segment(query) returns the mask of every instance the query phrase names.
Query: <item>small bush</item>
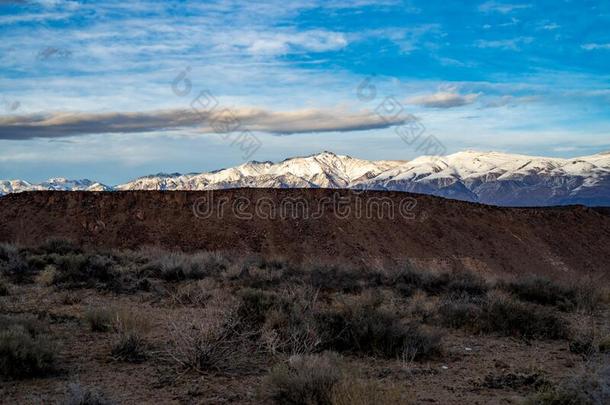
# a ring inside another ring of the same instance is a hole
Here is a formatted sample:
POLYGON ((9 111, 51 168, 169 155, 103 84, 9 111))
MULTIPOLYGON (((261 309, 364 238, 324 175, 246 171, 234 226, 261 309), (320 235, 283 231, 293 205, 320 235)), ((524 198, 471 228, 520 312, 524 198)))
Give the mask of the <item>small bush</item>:
POLYGON ((115 268, 115 262, 112 257, 101 255, 71 254, 64 256, 60 256, 55 259, 56 274, 53 280, 53 284, 65 284, 70 287, 75 287, 79 288, 84 287, 95 287, 97 283, 102 283, 103 287, 118 289, 113 283, 120 282, 120 276, 115 268))
POLYGON ((182 368, 200 373, 217 372, 227 373, 232 372, 240 372, 249 368, 257 353, 252 340, 253 332, 244 331, 233 313, 229 311, 209 314, 207 319, 201 320, 185 320, 170 325, 170 344, 168 348, 168 357, 182 368))
POLYGON ((476 320, 482 315, 481 302, 479 302, 463 298, 456 298, 450 297, 442 301, 438 308, 438 314, 442 325, 448 327, 456 328, 467 327, 471 327, 476 324, 476 320))
POLYGON ((480 315, 475 321, 478 328, 483 332, 489 333, 494 332, 509 336, 517 336, 525 338, 537 338, 560 339, 567 337, 569 333, 567 322, 548 309, 543 307, 532 305, 528 305, 506 298, 497 297, 489 300, 484 304, 480 315))
POLYGON ((529 397, 526 402, 527 405, 593 405, 610 403, 610 366, 606 365, 598 369, 583 369, 577 374, 564 380, 555 386, 547 385, 535 394, 529 397))
POLYGON ((112 357, 118 360, 134 363, 139 363, 147 359, 147 346, 146 342, 139 333, 132 331, 133 332, 119 333, 117 341, 113 345, 111 353, 112 357))
POLYGON ((320 330, 324 338, 323 346, 330 350, 341 352, 358 352, 371 355, 378 355, 388 358, 401 358, 410 360, 423 359, 440 353, 440 335, 425 331, 415 324, 404 324, 396 314, 379 308, 379 302, 365 300, 345 305, 341 308, 320 313, 317 317, 320 330))
POLYGON ((57 275, 57 271, 54 265, 46 265, 42 271, 37 275, 36 282, 44 286, 51 286, 54 282, 57 275))
POLYGON ((77 383, 69 384, 65 399, 62 403, 62 405, 113 405, 117 403, 110 399, 102 391, 96 388, 90 388, 84 387, 77 383))
POLYGON ((85 313, 84 317, 86 322, 89 326, 92 332, 106 332, 110 331, 113 327, 113 323, 115 318, 115 313, 112 309, 97 307, 95 308, 88 308, 85 313))
POLYGON ((168 293, 173 304, 179 306, 196 306, 201 307, 205 305, 207 301, 212 298, 211 289, 215 287, 210 283, 205 283, 206 280, 200 280, 184 285, 177 285, 175 289, 168 288, 168 293))
POLYGON ((18 284, 25 283, 29 283, 33 282, 34 271, 28 264, 22 255, 17 246, 3 243, 5 244, 0 244, 0 273, 13 282, 18 284))
POLYGON ((204 278, 213 273, 219 273, 227 267, 221 256, 216 254, 207 252, 191 255, 180 252, 172 252, 153 258, 145 267, 145 272, 150 272, 155 276, 163 279, 167 281, 180 281, 190 279, 198 280, 204 278))
POLYGON ((303 289, 292 289, 284 291, 278 295, 277 303, 267 312, 261 335, 264 344, 271 353, 280 352, 291 354, 307 354, 316 351, 322 343, 322 339, 315 316, 316 311, 317 291, 309 288, 303 289))
POLYGON ((240 299, 240 303, 237 309, 237 315, 243 323, 255 328, 260 328, 264 324, 267 313, 270 309, 278 304, 279 298, 277 294, 256 289, 251 289, 244 289, 239 292, 240 299))
POLYGON ((324 405, 333 403, 333 388, 341 381, 343 374, 339 362, 339 358, 331 353, 326 353, 321 355, 296 355, 291 357, 288 362, 273 367, 263 384, 265 393, 270 399, 279 404, 306 405, 316 404, 324 405))
POLYGON ((116 340, 113 346, 111 354, 115 359, 128 362, 137 363, 144 361, 147 357, 147 344, 144 338, 144 334, 148 332, 150 328, 149 318, 141 312, 137 312, 124 308, 118 308, 113 310, 112 328, 116 333, 116 340))
POLYGON ((404 285, 409 285, 431 294, 438 294, 444 292, 451 281, 451 276, 446 273, 438 273, 420 271, 410 266, 408 266, 394 276, 394 281, 404 288, 404 285))
POLYGON ((395 385, 360 379, 347 372, 347 368, 336 354, 329 351, 321 354, 309 355, 295 355, 290 357, 287 363, 282 363, 273 367, 269 374, 263 382, 263 392, 267 399, 279 404, 308 405, 368 405, 405 403, 401 397, 400 392, 395 385))
POLYGON ((35 336, 47 333, 48 331, 44 324, 40 321, 34 317, 2 315, 0 315, 0 331, 6 330, 15 325, 18 325, 24 328, 30 335, 35 336))
POLYGON ((487 333, 498 333, 503 335, 527 338, 537 338, 560 339, 565 338, 570 334, 567 322, 547 308, 536 305, 522 303, 501 295, 495 295, 489 298, 477 299, 460 297, 456 298, 450 297, 439 304, 438 313, 439 319, 441 324, 448 327, 459 328, 464 327, 476 333, 482 332, 487 333))
POLYGON ((14 323, 4 326, 0 332, 0 374, 5 377, 17 379, 32 377, 44 376, 50 373, 54 370, 55 358, 53 348, 47 336, 36 329, 35 333, 29 328, 23 324, 18 323, 14 323))
POLYGON ((564 311, 580 309, 580 310, 591 311, 596 308, 601 300, 601 294, 598 288, 594 285, 590 283, 583 283, 569 286, 560 284, 544 277, 539 277, 535 276, 503 285, 504 289, 510 292, 520 299, 526 301, 542 305, 554 306, 564 311))
POLYGON ((125 307, 111 307, 107 308, 99 307, 89 307, 85 312, 84 317, 91 330, 97 332, 103 332, 114 331, 120 333, 130 333, 135 332, 140 333, 144 333, 148 331, 150 327, 150 322, 148 317, 143 313, 133 311, 125 307))
POLYGON ((591 356, 597 352, 597 348, 594 335, 590 332, 586 332, 582 333, 579 333, 569 341, 569 348, 570 352, 581 355, 585 357, 591 356))
POLYGON ((385 274, 385 279, 384 284, 395 289, 404 296, 410 296, 416 288, 430 294, 436 295, 444 293, 455 295, 480 296, 485 294, 489 288, 485 280, 476 274, 464 271, 451 273, 443 272, 439 273, 428 271, 420 271, 411 266, 385 274))

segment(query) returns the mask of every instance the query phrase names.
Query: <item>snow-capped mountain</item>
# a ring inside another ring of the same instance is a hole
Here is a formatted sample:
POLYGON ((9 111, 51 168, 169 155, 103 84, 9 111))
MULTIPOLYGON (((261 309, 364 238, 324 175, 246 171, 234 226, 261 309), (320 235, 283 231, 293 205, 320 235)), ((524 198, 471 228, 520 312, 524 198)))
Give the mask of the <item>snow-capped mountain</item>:
POLYGON ((299 187, 348 188, 359 182, 368 180, 401 163, 389 161, 372 161, 362 160, 329 152, 324 152, 316 155, 287 159, 278 163, 253 161, 235 167, 207 173, 179 175, 160 175, 143 177, 117 187, 120 190, 196 190, 250 187, 292 188, 299 187))
MULTIPOLYGON (((489 204, 513 206, 534 206, 576 204, 595 205, 610 205, 610 153, 568 159, 539 157, 491 152, 465 151, 442 157, 425 156, 409 161, 368 161, 327 152, 310 156, 287 159, 278 163, 253 161, 234 167, 211 172, 187 174, 160 174, 142 177, 128 183, 116 186, 114 190, 202 190, 244 187, 295 188, 350 188, 415 192, 489 204)), ((45 189, 106 190, 111 188, 86 180, 72 182, 65 179, 54 179, 38 185, 33 185, 22 181, 0 182, 0 193, 45 189)))
POLYGON ((21 180, 0 180, 0 196, 5 194, 25 191, 48 190, 75 191, 111 191, 113 188, 100 183, 91 181, 87 179, 79 180, 69 180, 65 178, 53 178, 44 182, 36 184, 31 183, 21 180))

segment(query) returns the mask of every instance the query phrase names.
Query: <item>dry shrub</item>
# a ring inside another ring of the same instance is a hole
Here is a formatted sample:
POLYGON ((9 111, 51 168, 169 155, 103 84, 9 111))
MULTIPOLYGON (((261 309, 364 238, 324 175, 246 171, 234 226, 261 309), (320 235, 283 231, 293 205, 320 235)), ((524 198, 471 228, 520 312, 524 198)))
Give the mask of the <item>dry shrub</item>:
POLYGON ((114 331, 118 333, 146 333, 150 327, 150 320, 146 315, 144 311, 135 311, 123 306, 117 306, 115 307, 89 307, 85 312, 85 320, 89 325, 92 331, 99 332, 103 332, 114 331))
POLYGON ((319 354, 309 355, 292 355, 286 363, 281 363, 273 367, 263 382, 262 393, 266 402, 271 401, 280 404, 307 405, 361 405, 394 404, 405 403, 397 386, 390 384, 384 384, 359 378, 349 371, 347 366, 337 354, 329 352, 319 354))
POLYGON ((4 276, 14 283, 20 284, 25 283, 30 283, 33 281, 34 271, 24 258, 19 249, 16 245, 1 243, 0 246, 0 275, 4 276))
POLYGON ((167 281, 195 280, 202 279, 208 276, 219 274, 229 266, 229 261, 223 254, 216 252, 201 252, 193 254, 188 254, 180 252, 166 252, 163 254, 156 253, 157 255, 151 258, 150 262, 145 267, 145 272, 151 272, 155 276, 163 279, 167 281))
POLYGON ((192 282, 185 285, 179 285, 174 289, 169 289, 168 294, 173 305, 180 306, 189 306, 202 307, 213 297, 213 290, 217 289, 218 287, 214 281, 210 279, 205 279, 192 282))
POLYGON ((606 404, 610 403, 610 366, 606 364, 596 367, 586 366, 575 374, 567 378, 555 385, 548 385, 544 387, 538 392, 527 399, 526 404, 531 405, 589 405, 606 404))
POLYGON ((537 338, 560 339, 566 338, 569 334, 569 330, 567 322, 550 309, 534 305, 529 305, 501 296, 495 296, 486 301, 483 307, 476 326, 483 332, 489 333, 494 332, 509 336, 517 336, 525 338, 537 338))
POLYGON ((54 265, 46 265, 43 270, 39 273, 36 279, 36 281, 40 284, 45 286, 49 286, 53 284, 55 279, 57 275, 57 271, 54 265))
POLYGON ((169 327, 170 342, 167 352, 168 359, 179 367, 201 373, 215 372, 228 373, 237 373, 245 371, 252 366, 258 355, 257 348, 254 339, 255 333, 244 327, 236 314, 235 305, 229 300, 224 300, 220 297, 215 297, 215 301, 210 302, 203 310, 191 313, 183 319, 170 323, 169 327))
POLYGON ((418 325, 403 322, 397 314, 381 307, 381 302, 377 299, 365 296, 359 296, 349 302, 344 303, 336 308, 317 314, 319 329, 324 339, 324 348, 340 352, 354 352, 390 358, 400 358, 406 360, 417 360, 431 357, 441 353, 441 337, 438 333, 425 330, 418 325))
POLYGON ((334 387, 340 382, 344 374, 340 367, 340 360, 338 356, 332 353, 326 353, 321 355, 297 355, 290 357, 289 361, 273 367, 263 384, 263 389, 266 396, 277 404, 305 405, 316 404, 322 405, 332 405, 334 387))
POLYGON ((354 267, 343 265, 323 263, 312 263, 303 266, 293 274, 299 275, 310 285, 314 288, 324 291, 337 291, 345 293, 358 293, 363 291, 367 286, 367 281, 371 272, 363 268, 354 267))
POLYGON ((70 288, 87 288, 96 287, 99 282, 103 287, 113 289, 120 289, 114 283, 120 282, 120 275, 116 266, 116 262, 113 257, 104 255, 92 254, 71 254, 57 257, 54 261, 55 267, 57 272, 53 280, 53 284, 60 284, 70 288))
POLYGON ((277 293, 264 291, 259 289, 246 288, 239 291, 238 295, 240 299, 239 305, 236 309, 237 313, 236 314, 244 324, 247 324, 251 329, 259 330, 265 322, 268 311, 279 304, 280 298, 277 293))
POLYGON ((147 358, 147 345, 144 335, 150 330, 150 321, 143 311, 134 311, 125 307, 117 307, 105 308, 98 307, 94 308, 88 308, 85 313, 85 319, 92 331, 97 332, 104 332, 115 331, 114 341, 111 352, 113 359, 135 363, 143 361, 147 358))
POLYGON ((279 285, 282 280, 291 275, 292 270, 288 262, 282 259, 265 259, 259 256, 253 256, 247 255, 233 261, 222 273, 221 276, 225 281, 237 281, 241 286, 258 289, 261 288, 271 288, 279 285))
POLYGON ((137 332, 126 332, 117 334, 117 337, 112 347, 111 356, 116 360, 118 360, 133 363, 139 363, 147 359, 148 355, 147 353, 148 347, 145 339, 137 332))
POLYGON ((497 333, 507 336, 514 336, 526 338, 560 339, 565 338, 569 335, 568 323, 554 312, 548 308, 537 305, 522 303, 502 294, 496 293, 484 299, 476 299, 460 297, 450 297, 441 303, 438 310, 440 321, 443 325, 457 328, 464 327, 476 333, 497 333))
POLYGON ((272 353, 280 352, 291 354, 307 354, 316 351, 321 344, 322 340, 315 317, 318 292, 310 288, 294 289, 283 290, 279 297, 278 301, 274 307, 268 311, 261 332, 261 339, 266 349, 272 353))
POLYGON ((85 311, 84 318, 90 329, 94 332, 107 332, 111 330, 114 317, 114 313, 111 309, 107 308, 97 307, 89 308, 85 311))
POLYGON ((55 370, 55 350, 45 330, 33 320, 3 317, 0 321, 0 375, 12 379, 17 379, 46 376, 55 370))
POLYGON ((522 279, 502 284, 503 288, 517 297, 522 300, 542 305, 554 306, 562 310, 580 310, 589 312, 595 310, 598 306, 602 298, 601 291, 595 283, 591 282, 582 282, 569 285, 559 283, 545 277, 537 276, 532 276, 522 279))
POLYGON ((146 310, 134 310, 125 306, 119 306, 113 310, 113 329, 119 333, 134 333, 145 334, 150 330, 151 324, 150 318, 146 314, 146 310))
POLYGON ((466 327, 473 329, 478 330, 477 321, 481 315, 483 302, 479 300, 473 300, 467 297, 457 297, 449 296, 442 300, 437 310, 440 322, 443 326, 455 328, 466 327))
POLYGON ((111 353, 112 357, 118 360, 135 363, 143 362, 147 357, 148 346, 144 336, 150 329, 150 321, 143 311, 133 311, 124 307, 120 307, 114 311, 112 326, 116 334, 111 353))
POLYGON ((419 319, 422 322, 428 322, 435 314, 438 303, 437 299, 428 296, 425 292, 418 290, 413 293, 409 300, 407 308, 407 312, 411 318, 419 319))

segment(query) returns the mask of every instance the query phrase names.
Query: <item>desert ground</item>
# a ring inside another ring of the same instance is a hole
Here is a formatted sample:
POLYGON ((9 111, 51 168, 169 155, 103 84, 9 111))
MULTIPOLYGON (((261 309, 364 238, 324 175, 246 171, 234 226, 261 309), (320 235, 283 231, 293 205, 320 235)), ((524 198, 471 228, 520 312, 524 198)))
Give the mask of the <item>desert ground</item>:
MULTIPOLYGON (((327 214, 315 219, 291 215, 270 219, 208 216, 202 219, 192 208, 208 194, 192 192, 128 192, 118 193, 36 192, 1 197, 0 201, 0 402, 10 404, 129 404, 152 403, 201 404, 233 403, 324 404, 430 403, 447 404, 608 404, 610 389, 610 297, 608 287, 610 218, 606 210, 581 207, 541 208, 501 208, 402 193, 358 193, 357 198, 415 199, 413 216, 362 218, 327 214)), ((305 198, 311 205, 328 194, 330 190, 245 190, 220 191, 215 197, 305 198)))
POLYGON ((406 263, 400 266, 370 268, 312 263, 295 265, 283 260, 244 255, 237 252, 201 252, 189 254, 148 247, 135 250, 85 250, 65 240, 51 240, 33 249, 4 244, 0 249, 1 270, 0 395, 3 403, 127 404, 144 403, 291 403, 295 404, 464 403, 600 404, 608 399, 610 333, 608 291, 587 283, 562 284, 543 277, 486 280, 483 276, 468 272, 441 273, 422 270, 406 263))

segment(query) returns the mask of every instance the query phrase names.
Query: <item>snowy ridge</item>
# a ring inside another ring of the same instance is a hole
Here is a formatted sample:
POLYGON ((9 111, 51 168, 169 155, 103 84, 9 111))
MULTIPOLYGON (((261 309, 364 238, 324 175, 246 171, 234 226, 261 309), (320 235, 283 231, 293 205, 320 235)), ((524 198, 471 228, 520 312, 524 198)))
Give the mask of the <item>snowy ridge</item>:
POLYGON ((88 179, 78 180, 69 180, 65 178, 52 178, 42 183, 36 184, 21 180, 0 180, 0 196, 4 194, 27 191, 48 190, 71 191, 111 191, 113 188, 98 182, 94 182, 88 179))
POLYGON ((410 161, 371 161, 325 152, 309 156, 291 158, 277 163, 252 161, 235 167, 211 172, 188 174, 161 174, 142 177, 130 182, 113 188, 87 180, 73 181, 65 179, 52 179, 42 184, 31 184, 20 180, 0 181, 0 194, 20 191, 49 189, 62 190, 202 190, 244 187, 295 188, 358 188, 415 192, 495 205, 530 206, 575 204, 596 205, 610 205, 610 152, 569 159, 539 157, 493 152, 465 151, 442 157, 423 156, 410 161))

